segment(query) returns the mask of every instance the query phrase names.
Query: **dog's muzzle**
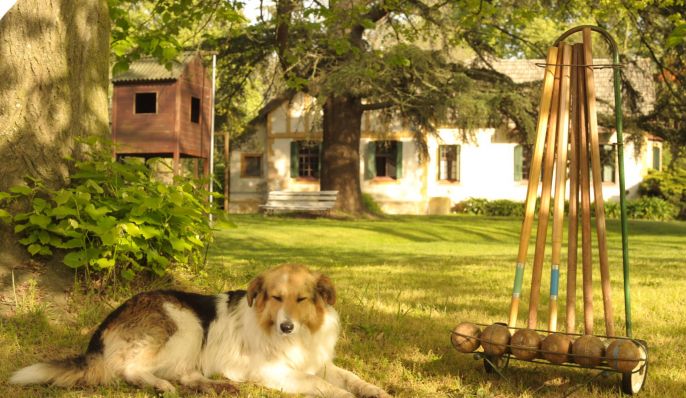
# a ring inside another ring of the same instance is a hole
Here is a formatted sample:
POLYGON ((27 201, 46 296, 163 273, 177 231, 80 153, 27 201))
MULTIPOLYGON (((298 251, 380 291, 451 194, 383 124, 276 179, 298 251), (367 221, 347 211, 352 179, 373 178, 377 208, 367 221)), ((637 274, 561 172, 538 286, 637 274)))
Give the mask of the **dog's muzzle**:
POLYGON ((290 334, 294 329, 294 323, 289 320, 283 322, 279 325, 281 332, 283 332, 285 334, 290 334))

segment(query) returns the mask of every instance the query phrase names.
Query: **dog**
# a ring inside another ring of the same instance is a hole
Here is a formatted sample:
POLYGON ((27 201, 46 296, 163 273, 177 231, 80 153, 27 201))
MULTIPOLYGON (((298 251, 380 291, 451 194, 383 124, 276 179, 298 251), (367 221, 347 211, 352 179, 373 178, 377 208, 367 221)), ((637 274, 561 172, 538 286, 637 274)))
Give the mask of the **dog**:
POLYGON ((16 371, 9 380, 13 385, 50 384, 64 387, 107 384, 119 378, 139 387, 152 387, 160 392, 175 392, 173 381, 189 389, 238 392, 232 382, 251 382, 284 392, 331 398, 375 397, 390 398, 384 390, 333 364, 334 350, 339 332, 339 317, 333 306, 336 301, 336 291, 330 279, 301 265, 285 264, 266 271, 251 281, 246 289, 213 296, 170 290, 163 290, 141 293, 129 299, 107 316, 93 334, 85 354, 74 358, 35 364, 16 371), (210 379, 214 375, 220 375, 229 380, 210 379))

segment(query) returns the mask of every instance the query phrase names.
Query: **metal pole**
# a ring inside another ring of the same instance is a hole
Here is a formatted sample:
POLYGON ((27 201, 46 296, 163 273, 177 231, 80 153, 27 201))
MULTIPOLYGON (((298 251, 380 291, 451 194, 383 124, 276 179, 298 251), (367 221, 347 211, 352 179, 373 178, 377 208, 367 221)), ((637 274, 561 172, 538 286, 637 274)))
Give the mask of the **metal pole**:
MULTIPOLYGON (((209 165, 210 175, 209 189, 210 193, 209 200, 211 206, 213 203, 213 195, 212 195, 214 187, 214 158, 215 136, 214 132, 215 126, 215 92, 216 84, 215 86, 216 72, 216 54, 212 54, 212 86, 211 109, 210 129, 211 131, 211 141, 209 165)), ((209 219, 212 223, 213 217, 210 212, 209 219)))

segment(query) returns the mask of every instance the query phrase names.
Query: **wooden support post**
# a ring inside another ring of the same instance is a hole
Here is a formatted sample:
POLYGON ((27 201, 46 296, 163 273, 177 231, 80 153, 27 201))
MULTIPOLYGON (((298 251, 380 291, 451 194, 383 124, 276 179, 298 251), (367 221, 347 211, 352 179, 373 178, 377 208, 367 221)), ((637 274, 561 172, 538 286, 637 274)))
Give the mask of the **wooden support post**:
POLYGON ((230 162, 229 133, 227 130, 224 134, 224 147, 223 145, 224 153, 224 166, 225 164, 224 173, 224 178, 223 182, 224 192, 224 212, 229 213, 230 192, 230 162))

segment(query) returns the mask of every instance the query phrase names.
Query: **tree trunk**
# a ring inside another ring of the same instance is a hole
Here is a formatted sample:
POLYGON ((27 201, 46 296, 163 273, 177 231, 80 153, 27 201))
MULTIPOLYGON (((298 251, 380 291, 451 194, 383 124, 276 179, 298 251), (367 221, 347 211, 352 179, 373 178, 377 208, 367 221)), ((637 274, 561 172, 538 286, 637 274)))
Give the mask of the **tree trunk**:
POLYGON ((363 112, 359 98, 348 96, 330 96, 324 104, 323 117, 323 141, 322 145, 321 190, 338 190, 338 196, 337 209, 352 214, 358 214, 363 212, 361 197, 360 174, 360 160, 359 149, 361 134, 361 121, 363 112))
MULTIPOLYGON (((64 157, 75 155, 74 137, 97 134, 106 135, 109 130, 108 100, 109 42, 110 25, 107 1, 103 0, 20 0, 0 21, 0 128, 0 192, 21 182, 24 176, 31 176, 52 187, 59 187, 68 180, 68 172, 64 157)), ((16 263, 19 250, 9 227, 0 223, 0 264, 16 263)))

